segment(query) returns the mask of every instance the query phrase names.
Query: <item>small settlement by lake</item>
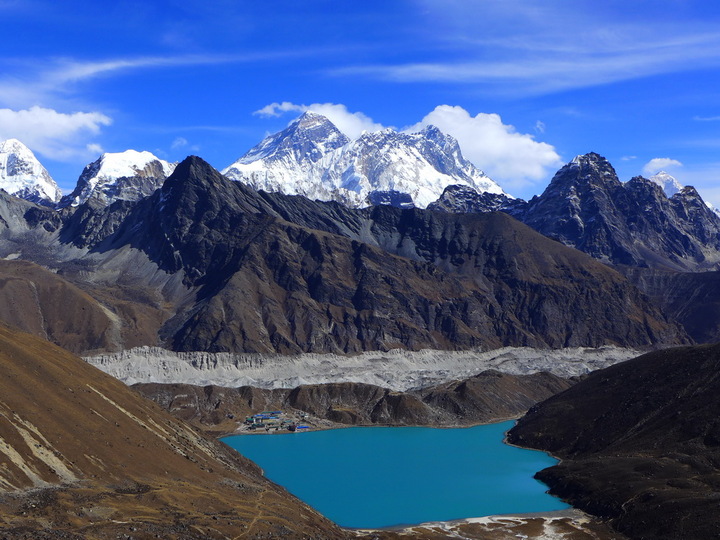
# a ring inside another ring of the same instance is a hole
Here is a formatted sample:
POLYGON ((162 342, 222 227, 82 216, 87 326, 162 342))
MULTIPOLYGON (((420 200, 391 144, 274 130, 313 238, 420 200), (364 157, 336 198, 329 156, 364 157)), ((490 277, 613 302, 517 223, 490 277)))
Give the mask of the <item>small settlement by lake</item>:
POLYGON ((265 411, 246 417, 244 423, 238 426, 237 433, 248 432, 277 432, 281 431, 296 432, 300 432, 310 430, 311 426, 307 424, 308 415, 300 412, 293 414, 283 411, 265 411))

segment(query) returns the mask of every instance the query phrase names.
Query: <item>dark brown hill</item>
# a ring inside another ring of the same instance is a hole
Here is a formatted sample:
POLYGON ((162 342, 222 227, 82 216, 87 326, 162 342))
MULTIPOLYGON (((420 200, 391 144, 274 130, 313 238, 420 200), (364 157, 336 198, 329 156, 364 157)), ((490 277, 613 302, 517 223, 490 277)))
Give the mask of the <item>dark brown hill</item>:
POLYGON ((533 405, 569 387, 571 382, 548 373, 538 373, 530 375, 510 375, 488 370, 474 377, 417 391, 399 392, 373 385, 357 383, 342 383, 305 385, 294 388, 266 390, 252 387, 226 388, 214 386, 203 387, 181 384, 135 384, 132 389, 155 402, 178 418, 191 422, 203 430, 225 432, 234 430, 238 420, 265 410, 288 409, 306 412, 318 418, 349 425, 386 425, 465 426, 517 417, 533 405))
POLYGON ((67 352, 37 338, 0 326, 0 523, 3 538, 224 538, 244 535, 248 537, 341 538, 345 534, 321 516, 261 476, 259 468, 218 442, 208 438, 171 416, 120 383, 67 352))
POLYGON ((564 459, 559 465, 543 471, 537 476, 552 487, 551 491, 586 511, 611 520, 616 529, 634 539, 707 539, 720 537, 720 515, 717 511, 717 494, 720 487, 720 345, 670 349, 651 353, 630 361, 595 372, 573 387, 533 408, 509 434, 510 441, 516 444, 546 450, 564 459))

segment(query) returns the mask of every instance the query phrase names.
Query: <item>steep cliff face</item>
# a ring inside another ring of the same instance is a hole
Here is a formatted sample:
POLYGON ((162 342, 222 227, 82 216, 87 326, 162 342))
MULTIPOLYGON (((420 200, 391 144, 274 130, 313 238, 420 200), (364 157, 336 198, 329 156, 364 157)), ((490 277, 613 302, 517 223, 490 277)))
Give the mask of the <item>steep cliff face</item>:
POLYGON ((718 421, 720 346, 714 345, 663 350, 647 354, 634 360, 595 372, 573 387, 533 408, 508 435, 511 442, 548 451, 564 459, 560 464, 540 472, 537 476, 552 487, 551 491, 593 514, 611 519, 616 529, 632 538, 716 538, 720 531, 720 522, 715 511, 715 495, 720 478, 720 425, 718 421))
POLYGON ((114 538, 119 536, 177 538, 224 538, 237 535, 342 538, 345 533, 277 486, 263 478, 259 469, 246 459, 167 414, 120 383, 63 350, 35 337, 0 326, 0 433, 3 443, 0 477, 0 521, 7 538, 114 538))

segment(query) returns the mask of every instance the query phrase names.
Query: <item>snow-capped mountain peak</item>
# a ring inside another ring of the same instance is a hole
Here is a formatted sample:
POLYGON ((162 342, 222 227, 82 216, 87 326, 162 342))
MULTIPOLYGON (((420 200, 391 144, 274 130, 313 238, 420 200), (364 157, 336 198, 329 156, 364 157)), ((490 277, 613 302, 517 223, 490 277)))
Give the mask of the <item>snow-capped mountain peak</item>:
POLYGON ((669 198, 682 190, 684 186, 678 182, 678 180, 663 170, 657 173, 648 179, 662 187, 667 197, 669 198))
POLYGON ((284 130, 268 137, 245 154, 238 162, 244 164, 249 164, 261 159, 276 161, 289 157, 299 162, 308 161, 314 162, 327 153, 348 143, 349 139, 337 129, 337 127, 324 116, 310 112, 306 112, 294 121, 284 130))
POLYGON ((135 201, 150 194, 160 187, 164 181, 173 171, 176 165, 160 159, 148 151, 129 150, 118 153, 104 153, 95 161, 87 165, 84 169, 73 192, 62 199, 60 206, 77 206, 93 198, 104 204, 110 204, 117 200, 124 200, 135 201))
POLYGON ((8 139, 0 142, 0 187, 10 194, 39 204, 52 205, 60 200, 61 192, 58 186, 30 149, 17 139, 8 139))
POLYGON ((375 132, 364 132, 355 140, 351 141, 344 135, 324 116, 314 113, 305 113, 282 131, 268 137, 223 171, 228 178, 246 183, 257 189, 302 195, 318 200, 336 200, 353 207, 367 206, 378 200, 395 200, 401 194, 408 194, 415 206, 424 207, 438 198, 448 185, 466 185, 480 192, 503 193, 500 187, 463 157, 457 141, 434 126, 428 126, 418 133, 404 133, 388 128, 375 132))

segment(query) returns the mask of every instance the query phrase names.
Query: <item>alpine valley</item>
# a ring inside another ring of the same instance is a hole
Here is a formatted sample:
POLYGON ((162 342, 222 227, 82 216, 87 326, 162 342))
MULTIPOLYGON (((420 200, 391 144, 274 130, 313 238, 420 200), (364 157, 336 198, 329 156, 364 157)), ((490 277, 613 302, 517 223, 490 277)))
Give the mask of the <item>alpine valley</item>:
MULTIPOLYGON (((147 152, 105 153, 83 170, 74 190, 65 196, 29 149, 13 138, 0 144, 0 317, 0 357, 18 385, 6 379, 0 399, 0 521, 22 538, 111 537, 130 522, 135 537, 274 536, 336 538, 360 535, 339 528, 261 477, 255 466, 231 455, 206 436, 231 431, 240 417, 268 408, 289 408, 336 425, 467 425, 529 414, 512 434, 514 442, 554 451, 569 461, 541 474, 561 496, 634 538, 673 537, 670 521, 657 522, 658 536, 645 536, 640 522, 673 507, 673 522, 702 519, 672 503, 679 497, 711 498, 715 484, 697 480, 698 469, 718 475, 716 426, 695 426, 712 420, 703 400, 692 400, 692 444, 686 442, 674 407, 658 426, 673 453, 664 469, 640 462, 625 490, 625 474, 640 453, 646 461, 652 428, 642 395, 653 395, 652 409, 693 389, 692 370, 704 373, 703 392, 710 392, 717 353, 701 345, 720 340, 720 218, 691 186, 682 186, 666 173, 621 182, 609 161, 595 153, 578 156, 559 170, 543 193, 526 202, 511 196, 465 158, 456 140, 431 126, 415 134, 385 130, 350 140, 323 116, 307 112, 281 132, 268 137, 220 172, 196 155, 171 164, 147 152), (206 385, 203 370, 224 371, 225 380, 240 380, 258 366, 276 370, 256 387, 206 385), (69 422, 103 424, 102 439, 72 443, 58 412, 67 410, 69 422), (640 392, 625 422, 611 422, 625 402, 617 396, 640 392), (634 481, 655 475, 670 475, 677 485, 651 501, 660 480, 634 481), (106 371, 140 384, 131 390, 76 357, 73 352, 106 371), (164 463, 163 475, 141 464, 151 448, 164 463), (609 489, 581 468, 586 461, 620 488, 609 489), (186 482, 194 486, 185 498, 166 495, 186 482), (309 365, 321 366, 328 378, 310 380, 309 365), (614 473, 605 455, 622 451, 614 473), (381 381, 380 371, 394 364, 403 366, 381 381), (123 425, 135 431, 111 436, 105 433, 123 425), (357 371, 344 369, 343 358, 353 358, 357 371), (48 393, 47 411, 33 411, 48 393), (191 464, 184 473, 177 456, 191 464), (115 463, 113 451, 129 457, 115 463), (658 349, 639 360, 624 360, 658 349)), ((558 537, 617 538, 593 520, 584 532, 565 521, 558 537)), ((480 525, 463 529, 465 537, 500 538, 509 531, 480 525)), ((714 520, 694 529, 688 538, 709 538, 718 533, 714 520)), ((418 528, 412 535, 433 538, 433 528, 418 528)), ((528 519, 516 535, 537 526, 528 519)), ((398 531, 372 533, 394 539, 398 531)))

